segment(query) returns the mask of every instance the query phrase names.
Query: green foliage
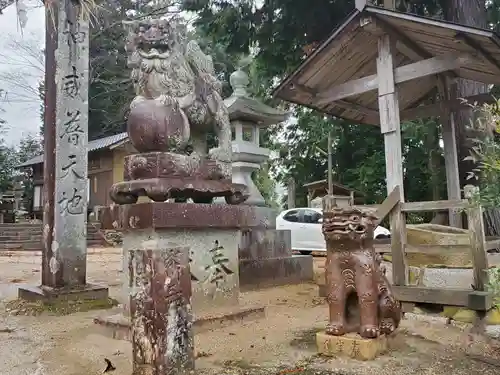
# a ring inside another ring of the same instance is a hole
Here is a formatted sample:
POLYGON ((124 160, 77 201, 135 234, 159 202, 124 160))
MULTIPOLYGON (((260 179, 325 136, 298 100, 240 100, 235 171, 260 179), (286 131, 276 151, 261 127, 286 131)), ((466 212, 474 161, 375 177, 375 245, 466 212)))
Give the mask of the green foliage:
POLYGON ((480 194, 477 198, 480 204, 486 207, 500 207, 500 144, 498 138, 500 134, 500 101, 493 104, 486 104, 482 106, 472 106, 476 115, 476 122, 472 124, 474 129, 479 130, 480 137, 471 139, 473 145, 470 150, 470 155, 464 159, 472 162, 477 166, 470 171, 467 178, 472 182, 479 183, 480 190, 480 194))
MULTIPOLYGON (((287 0, 242 1, 218 0, 192 1, 184 0, 184 9, 197 12, 196 28, 213 41, 225 45, 228 55, 255 52, 255 58, 250 67, 254 77, 258 75, 260 81, 255 92, 262 98, 266 98, 273 83, 294 69, 304 58, 306 47, 323 41, 345 18, 354 8, 354 0, 321 0, 312 6, 308 2, 287 0)), ((386 197, 385 174, 385 163, 383 139, 378 128, 354 124, 303 108, 296 108, 290 107, 297 121, 291 124, 274 126, 266 132, 267 145, 278 152, 280 157, 269 165, 278 182, 285 186, 290 177, 296 181, 296 206, 306 206, 306 191, 303 187, 304 183, 327 178, 327 132, 332 131, 333 145, 333 180, 365 193, 367 203, 379 202, 386 197)), ((407 201, 418 201, 445 198, 445 178, 443 154, 440 145, 440 122, 432 120, 403 123, 404 188, 407 201)), ((450 9, 450 0, 397 1, 399 10, 427 16, 442 16, 442 9, 450 9)), ((413 221, 420 221, 425 218, 417 215, 413 221)))
POLYGON ((493 267, 488 270, 488 279, 487 290, 491 292, 493 296, 493 302, 495 306, 500 307, 500 267, 493 267))
POLYGON ((5 130, 5 125, 1 124, 0 127, 0 193, 4 193, 12 189, 13 185, 13 177, 17 159, 16 156, 16 152, 14 148, 9 146, 5 145, 3 134, 5 130))
POLYGON ((280 205, 277 198, 276 187, 276 182, 272 178, 269 172, 269 165, 265 164, 256 172, 252 173, 252 179, 264 198, 267 206, 278 209, 280 205))
MULTIPOLYGON (((23 163, 32 158, 43 153, 43 146, 39 137, 29 136, 21 140, 16 152, 16 165, 23 163)), ((33 190, 34 188, 31 168, 26 170, 20 171, 21 175, 21 181, 23 188, 23 204, 27 211, 31 213, 33 206, 33 190)))
MULTIPOLYGON (((126 120, 130 103, 134 97, 134 91, 130 76, 130 69, 127 68, 125 48, 125 32, 121 22, 129 17, 131 10, 135 12, 134 19, 139 19, 151 15, 161 15, 167 12, 165 8, 153 8, 148 2, 127 0, 118 2, 100 1, 95 21, 91 25, 90 45, 89 98, 89 140, 119 133, 126 129, 126 120)), ((44 94, 44 86, 41 82, 38 89, 43 104, 44 94)), ((42 103, 41 110, 41 116, 43 120, 44 107, 42 103)))
MULTIPOLYGON (((3 113, 5 111, 2 106, 3 103, 5 102, 7 94, 5 90, 4 89, 0 89, 0 115, 1 113, 3 113)), ((0 116, 0 125, 5 125, 6 123, 7 122, 3 119, 2 119, 1 115, 0 116)))

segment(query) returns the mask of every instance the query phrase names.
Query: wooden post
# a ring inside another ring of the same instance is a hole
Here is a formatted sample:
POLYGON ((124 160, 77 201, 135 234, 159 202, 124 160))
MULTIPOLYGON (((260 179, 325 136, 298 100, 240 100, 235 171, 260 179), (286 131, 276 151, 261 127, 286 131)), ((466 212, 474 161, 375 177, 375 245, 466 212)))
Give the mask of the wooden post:
MULTIPOLYGON (((385 149, 387 191, 388 195, 399 185, 399 199, 401 203, 404 201, 401 130, 398 97, 394 80, 394 68, 391 41, 388 35, 384 35, 379 38, 378 47, 377 70, 379 85, 378 91, 379 101, 380 124, 381 130, 384 137, 385 149)), ((391 243, 393 276, 393 285, 405 285, 407 276, 404 252, 404 248, 406 240, 406 229, 405 216, 401 209, 400 204, 397 204, 390 214, 391 243)))
POLYGON ((332 209, 337 207, 337 205, 335 197, 332 195, 325 195, 322 199, 322 208, 323 212, 333 211, 332 210, 332 209))
POLYGON ((129 283, 130 289, 130 311, 132 334, 133 375, 153 374, 164 375, 186 375, 192 373, 195 365, 192 326, 192 318, 190 301, 191 295, 191 281, 189 269, 189 257, 188 248, 173 248, 162 250, 130 250, 128 256, 129 283))
POLYGON ((295 181, 293 178, 289 178, 288 183, 288 193, 287 191, 288 197, 288 209, 296 208, 295 207, 295 202, 296 192, 295 181))
MULTIPOLYGON (((476 199, 479 193, 479 188, 471 185, 464 186, 464 194, 471 204, 471 207, 467 209, 468 228, 470 239, 473 268, 473 288, 475 291, 484 292, 488 283, 488 262, 486 249, 482 208, 476 199)), ((487 310, 477 311, 473 324, 472 333, 483 333, 485 329, 487 310)), ((471 297, 468 298, 470 303, 471 297)))
POLYGON ((396 8, 396 0, 384 0, 384 8, 392 10, 395 10, 396 8))
POLYGON ((478 195, 479 191, 478 187, 470 185, 466 185, 464 188, 465 197, 469 200, 472 206, 467 210, 468 228, 471 246, 474 277, 473 287, 477 291, 484 291, 488 281, 488 277, 487 273, 488 269, 488 263, 485 240, 483 217, 483 211, 481 205, 473 199, 478 195))
POLYGON ((328 181, 328 195, 333 195, 333 180, 332 169, 333 165, 332 156, 332 135, 331 130, 328 134, 328 142, 327 149, 328 159, 327 163, 328 169, 327 175, 328 181))
POLYGON ((355 6, 357 10, 362 11, 367 4, 368 0, 355 0, 355 6))
MULTIPOLYGON (((457 153, 456 134, 456 130, 453 112, 448 108, 443 108, 441 117, 442 121, 442 132, 447 185, 447 200, 456 200, 461 199, 458 157, 457 153)), ((447 101, 451 99, 455 98, 455 86, 450 86, 448 81, 445 79, 440 79, 441 84, 440 91, 442 93, 443 99, 447 101)), ((453 227, 462 228, 461 212, 451 209, 449 211, 449 225, 453 227)))

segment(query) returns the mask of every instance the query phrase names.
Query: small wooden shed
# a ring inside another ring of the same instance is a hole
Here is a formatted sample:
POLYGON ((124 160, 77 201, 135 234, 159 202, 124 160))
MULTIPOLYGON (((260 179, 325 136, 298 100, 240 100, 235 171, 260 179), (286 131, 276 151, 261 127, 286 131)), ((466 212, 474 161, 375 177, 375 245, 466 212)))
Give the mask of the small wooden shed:
MULTIPOLYGON (((354 202, 357 204, 361 204, 364 197, 362 193, 336 182, 332 182, 332 194, 336 200, 338 205, 342 207, 351 199, 351 194, 354 198, 354 202)), ((312 207, 312 201, 318 197, 322 197, 328 194, 328 183, 327 179, 307 183, 303 185, 308 191, 307 195, 308 207, 312 207)))
MULTIPOLYGON (((402 287, 399 294, 410 300, 420 298, 445 298, 442 291, 425 288, 406 288, 407 271, 405 264, 406 224, 405 213, 413 211, 438 211, 444 208, 450 211, 450 225, 461 226, 456 207, 463 207, 458 170, 458 162, 453 112, 469 107, 454 95, 454 86, 458 77, 488 84, 500 84, 500 39, 493 31, 470 27, 369 5, 366 0, 356 0, 356 8, 338 28, 291 74, 274 90, 274 95, 286 101, 312 108, 333 116, 350 120, 356 123, 379 127, 384 139, 385 149, 387 190, 392 199, 396 195, 400 202, 390 211, 391 237, 391 250, 393 258, 393 284, 402 287), (433 116, 440 115, 443 121, 443 137, 447 178, 448 201, 405 203, 403 183, 401 120, 433 116), (431 105, 421 105, 435 90, 439 91, 441 99, 439 103, 431 105)), ((480 233, 473 233, 474 287, 475 291, 484 291, 487 278, 484 271, 488 268, 484 244, 484 229, 481 222, 478 226, 480 233)), ((476 301, 475 306, 468 306, 481 311, 492 304, 485 294, 478 298, 470 291, 463 290, 447 297, 449 301, 461 299, 466 306, 469 300, 476 301)), ((484 103, 494 100, 488 94, 466 98, 470 102, 484 103)))

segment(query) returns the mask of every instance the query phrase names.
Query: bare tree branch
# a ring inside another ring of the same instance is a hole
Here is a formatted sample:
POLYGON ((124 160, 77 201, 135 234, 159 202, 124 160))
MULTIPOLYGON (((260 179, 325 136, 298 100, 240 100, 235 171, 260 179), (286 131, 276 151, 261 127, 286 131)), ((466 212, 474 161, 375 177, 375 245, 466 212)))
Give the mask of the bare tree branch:
POLYGON ((17 103, 39 103, 38 81, 44 72, 44 56, 39 44, 38 40, 34 35, 30 38, 19 39, 12 35, 10 40, 7 45, 7 48, 0 52, 0 64, 7 66, 8 70, 0 71, 0 85, 9 95, 4 102, 17 103))

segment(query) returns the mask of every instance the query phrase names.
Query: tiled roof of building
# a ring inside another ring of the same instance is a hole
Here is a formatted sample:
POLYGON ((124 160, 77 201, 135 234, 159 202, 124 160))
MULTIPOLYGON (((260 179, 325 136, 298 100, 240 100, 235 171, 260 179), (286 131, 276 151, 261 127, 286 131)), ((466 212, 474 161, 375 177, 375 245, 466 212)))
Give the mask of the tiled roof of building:
MULTIPOLYGON (((88 142, 88 152, 96 151, 110 147, 128 138, 127 132, 123 132, 118 134, 98 139, 88 142)), ((35 157, 17 166, 19 167, 17 168, 30 166, 38 164, 43 163, 43 154, 35 157)))

